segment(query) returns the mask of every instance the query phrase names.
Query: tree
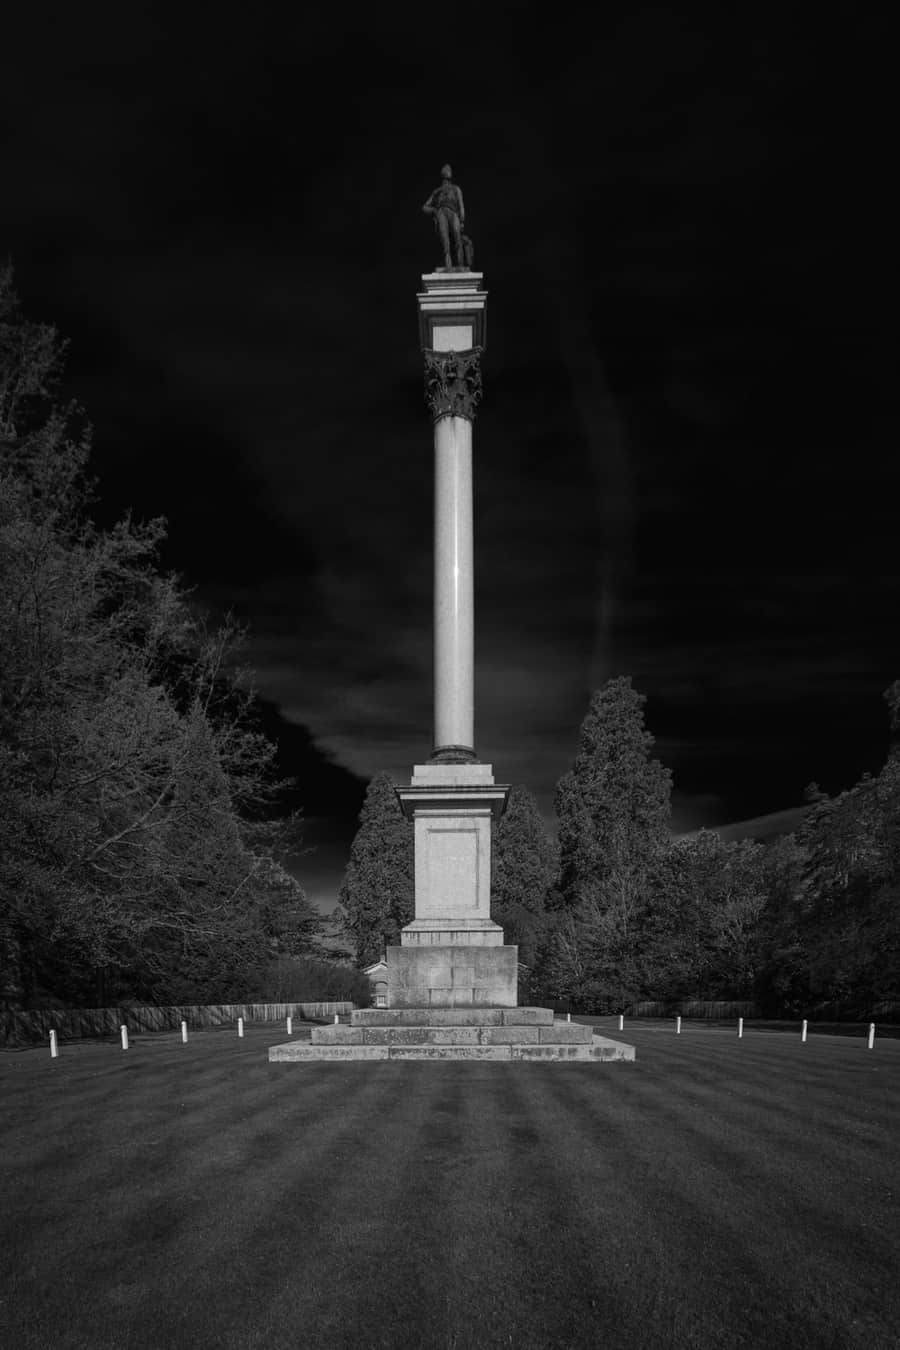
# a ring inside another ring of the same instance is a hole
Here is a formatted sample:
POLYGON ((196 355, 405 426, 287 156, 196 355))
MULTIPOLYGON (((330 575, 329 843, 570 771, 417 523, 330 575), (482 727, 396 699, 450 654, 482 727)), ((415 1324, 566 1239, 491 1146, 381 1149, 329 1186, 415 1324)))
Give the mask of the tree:
POLYGON ((125 838, 130 856, 136 855, 143 889, 131 883, 128 894, 140 894, 140 903, 126 918, 132 941, 131 978, 143 976, 150 986, 148 993, 162 1001, 179 1002, 193 994, 203 1001, 227 1001, 245 989, 269 956, 268 935, 260 921, 257 881, 262 862, 245 847, 211 729, 201 704, 197 700, 179 723, 180 735, 165 796, 153 829, 137 831, 129 820, 125 838))
POLYGON ((799 923, 805 888, 804 878, 808 857, 807 850, 792 833, 775 840, 766 850, 762 859, 763 887, 765 898, 754 940, 754 998, 767 1015, 801 1015, 810 1006, 809 957, 799 923))
POLYGON ((602 971, 598 977, 594 948, 594 932, 589 924, 571 909, 561 909, 553 914, 545 929, 539 950, 534 982, 540 996, 556 1007, 573 1007, 585 1012, 610 1011, 615 1005, 616 991, 605 985, 601 987, 602 971))
POLYGON ((401 810, 392 779, 387 772, 380 772, 370 780, 340 892, 341 919, 344 929, 353 941, 358 964, 363 967, 379 959, 385 946, 399 944, 401 928, 412 919, 414 911, 414 829, 401 810))
POLYGON ((900 680, 884 691, 890 719, 890 743, 886 762, 876 777, 866 773, 855 786, 831 798, 812 783, 806 792, 809 809, 800 829, 767 852, 765 862, 768 896, 757 933, 757 997, 768 1012, 798 1014, 818 1007, 866 1018, 876 1015, 876 1009, 900 1005, 900 753, 897 746, 900 723, 900 680))
POLYGON ((530 967, 533 962, 543 928, 547 893, 554 880, 557 867, 557 851, 547 834, 536 802, 532 794, 523 786, 512 786, 505 811, 492 833, 492 855, 491 918, 503 927, 506 943, 519 946, 519 960, 530 967))
POLYGON ((19 314, 8 271, 0 274, 0 839, 0 959, 3 997, 12 1002, 32 1001, 48 990, 72 998, 101 996, 112 974, 121 992, 165 984, 196 965, 203 950, 221 989, 226 971, 247 968, 246 954, 278 943, 286 925, 271 914, 277 904, 306 915, 292 932, 310 931, 314 913, 296 883, 277 867, 280 826, 275 819, 274 747, 253 726, 252 697, 229 667, 238 637, 230 626, 210 636, 175 579, 159 574, 155 555, 165 532, 161 521, 136 526, 129 518, 102 532, 89 520, 88 438, 69 435, 70 410, 59 411, 51 402, 64 349, 52 329, 27 323, 19 314))
POLYGON ((593 697, 580 730, 580 747, 572 770, 558 782, 556 804, 559 821, 561 894, 566 908, 577 908, 586 901, 598 903, 604 911, 615 911, 624 932, 644 893, 651 869, 669 844, 671 774, 659 761, 649 758, 654 739, 644 726, 643 709, 646 699, 634 690, 628 676, 609 680, 593 697))
POLYGON ((595 894, 595 884, 599 876, 598 844, 594 824, 584 798, 582 785, 573 769, 561 777, 557 784, 554 803, 558 826, 559 866, 558 883, 547 906, 559 910, 575 911, 595 894))
POLYGON ((806 857, 796 914, 799 941, 805 953, 809 1000, 868 1015, 877 1004, 900 1002, 900 758, 893 752, 878 776, 865 775, 854 787, 832 799, 817 793, 798 835, 806 857))
POLYGON ((648 993, 657 998, 731 999, 751 996, 755 970, 756 926, 765 901, 764 847, 750 840, 727 843, 714 831, 700 830, 696 834, 672 841, 661 866, 645 923, 644 974, 648 993))
POLYGON ((620 1006, 636 996, 644 983, 642 930, 653 891, 655 877, 669 842, 671 775, 650 753, 654 739, 644 726, 643 709, 646 699, 634 690, 628 677, 609 680, 594 694, 580 732, 580 748, 571 771, 559 781, 556 797, 560 842, 559 917, 549 933, 540 964, 545 975, 552 970, 552 985, 574 1003, 620 1006))

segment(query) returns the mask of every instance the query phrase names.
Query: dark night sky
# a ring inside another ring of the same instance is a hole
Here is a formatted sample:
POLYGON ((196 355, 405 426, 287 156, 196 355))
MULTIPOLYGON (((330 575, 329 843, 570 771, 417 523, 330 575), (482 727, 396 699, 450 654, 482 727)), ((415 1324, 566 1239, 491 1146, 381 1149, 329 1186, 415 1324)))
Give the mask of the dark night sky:
POLYGON ((0 55, 1 256, 11 256, 27 315, 56 323, 71 340, 67 385, 92 418, 103 517, 166 515, 170 532, 165 558, 214 614, 232 608, 251 626, 247 656, 281 733, 286 767, 300 774, 312 853, 297 864, 311 896, 331 908, 366 778, 385 767, 400 781, 431 747, 431 432, 422 394, 415 303, 420 274, 440 261, 422 204, 448 158, 465 193, 471 234, 490 295, 484 405, 476 427, 476 746, 501 781, 526 783, 550 817, 554 782, 570 763, 591 690, 608 675, 629 673, 648 698, 647 721, 675 778, 675 828, 720 825, 797 806, 811 778, 836 791, 884 760, 887 724, 881 692, 900 672, 893 398, 888 397, 887 236, 883 187, 890 179, 888 21, 781 6, 777 21, 726 12, 693 22, 654 5, 596 8, 591 28, 564 7, 535 28, 533 7, 500 5, 469 11, 457 34, 451 11, 379 7, 364 25, 348 7, 205 9, 87 5, 6 23, 0 55))

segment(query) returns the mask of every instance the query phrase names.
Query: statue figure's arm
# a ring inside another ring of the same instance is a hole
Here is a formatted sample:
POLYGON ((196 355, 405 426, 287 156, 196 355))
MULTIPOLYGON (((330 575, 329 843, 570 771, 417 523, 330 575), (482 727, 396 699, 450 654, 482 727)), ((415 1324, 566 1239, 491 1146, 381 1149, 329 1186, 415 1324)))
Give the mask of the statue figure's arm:
POLYGON ((436 209, 433 204, 434 199, 437 194, 437 190, 434 190, 429 196, 422 208, 422 211, 427 214, 434 214, 436 209))
POLYGON ((457 186, 457 192, 459 207, 458 214, 461 227, 464 227, 465 221, 465 210, 462 191, 457 186))

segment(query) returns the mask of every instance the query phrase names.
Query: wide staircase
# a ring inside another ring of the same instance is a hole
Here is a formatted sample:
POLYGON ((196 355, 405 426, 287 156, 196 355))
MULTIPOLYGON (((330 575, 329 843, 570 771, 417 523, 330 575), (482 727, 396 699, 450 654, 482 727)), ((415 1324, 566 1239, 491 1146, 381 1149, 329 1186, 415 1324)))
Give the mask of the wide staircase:
POLYGON ((596 1034, 591 1026, 556 1018, 552 1009, 536 1007, 497 1008, 357 1009, 350 1014, 350 1025, 338 1024, 314 1028, 309 1041, 291 1041, 270 1047, 268 1057, 271 1062, 302 1062, 401 1059, 503 1060, 554 1062, 599 1061, 634 1061, 634 1047, 596 1034))

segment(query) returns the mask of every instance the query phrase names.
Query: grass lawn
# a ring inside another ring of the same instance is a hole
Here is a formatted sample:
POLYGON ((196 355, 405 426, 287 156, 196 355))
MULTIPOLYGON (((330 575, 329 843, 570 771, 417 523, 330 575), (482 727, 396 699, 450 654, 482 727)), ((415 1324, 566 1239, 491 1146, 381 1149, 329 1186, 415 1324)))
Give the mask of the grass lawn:
MULTIPOLYGON (((870 1053, 861 1040, 755 1032, 647 1026, 631 1023, 621 1038, 638 1046, 635 1064, 359 1063, 268 1065, 265 1051, 285 1033, 251 1027, 242 1041, 231 1032, 138 1037, 126 1054, 113 1042, 64 1044, 55 1062, 45 1049, 0 1054, 0 1344, 6 1350, 329 1350, 340 1347, 607 1347, 611 1350, 728 1350, 732 1347, 886 1350, 900 1345, 900 1109, 900 1041, 879 1039, 870 1053)), ((616 1037, 614 1018, 599 1027, 616 1037)))

